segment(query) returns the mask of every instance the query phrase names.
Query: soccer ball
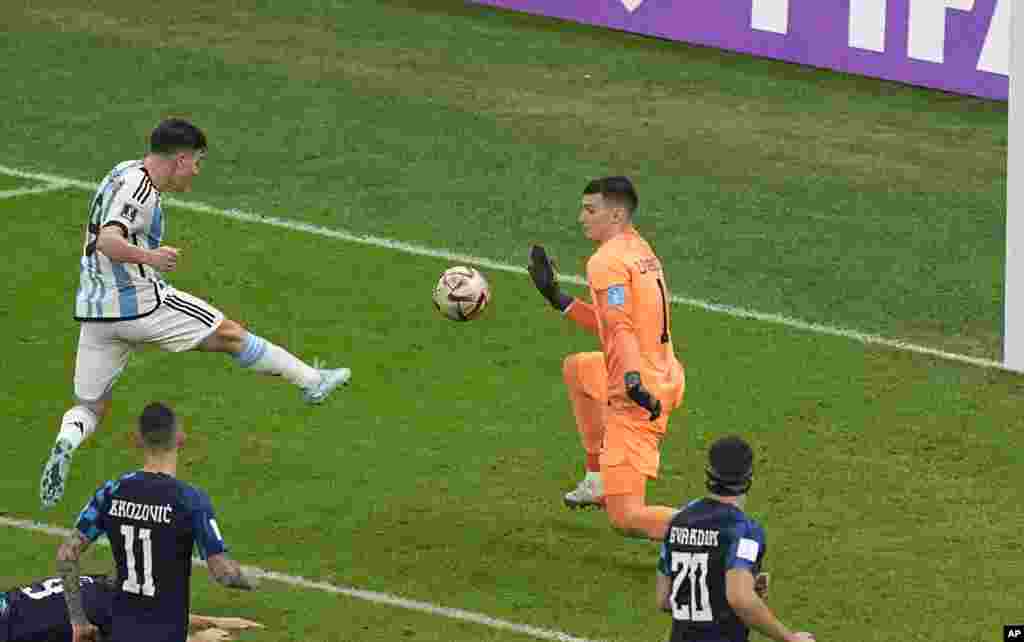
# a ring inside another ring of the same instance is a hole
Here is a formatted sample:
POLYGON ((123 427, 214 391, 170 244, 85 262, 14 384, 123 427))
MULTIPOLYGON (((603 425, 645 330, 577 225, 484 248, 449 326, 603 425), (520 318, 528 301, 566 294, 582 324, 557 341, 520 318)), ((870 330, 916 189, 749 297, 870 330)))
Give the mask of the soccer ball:
POLYGON ((445 270, 440 277, 433 291, 433 302, 438 311, 447 318, 454 321, 469 321, 478 317, 485 308, 491 298, 490 287, 483 275, 475 269, 462 266, 457 266, 445 270))

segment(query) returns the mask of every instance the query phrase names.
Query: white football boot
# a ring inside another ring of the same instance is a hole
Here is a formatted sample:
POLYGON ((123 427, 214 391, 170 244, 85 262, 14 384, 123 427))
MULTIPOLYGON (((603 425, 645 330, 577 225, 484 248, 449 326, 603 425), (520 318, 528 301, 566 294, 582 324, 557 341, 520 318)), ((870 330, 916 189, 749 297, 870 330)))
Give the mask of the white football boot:
POLYGON ((309 404, 314 405, 322 403, 327 397, 332 392, 338 387, 343 385, 347 385, 351 378, 351 370, 347 368, 340 368, 338 369, 318 369, 321 378, 319 383, 310 388, 304 390, 303 395, 304 400, 309 404))
POLYGON ((72 455, 71 443, 66 439, 58 439, 44 468, 40 483, 40 497, 43 508, 50 508, 56 505, 63 496, 72 455))
POLYGON ((564 495, 564 503, 567 507, 575 509, 580 508, 603 508, 604 504, 603 483, 600 474, 592 475, 588 474, 577 486, 575 489, 569 492, 564 495))

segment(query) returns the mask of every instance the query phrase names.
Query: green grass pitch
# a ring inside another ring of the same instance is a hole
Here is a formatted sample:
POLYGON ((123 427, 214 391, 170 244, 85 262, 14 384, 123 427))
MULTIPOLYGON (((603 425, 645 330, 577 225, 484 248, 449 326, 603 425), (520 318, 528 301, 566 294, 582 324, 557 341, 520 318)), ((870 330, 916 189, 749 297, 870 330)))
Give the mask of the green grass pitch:
MULTIPOLYGON (((524 265, 529 242, 544 240, 567 271, 580 273, 589 248, 575 222, 579 193, 589 177, 613 172, 633 175, 642 199, 640 226, 664 257, 673 293, 906 339, 955 352, 996 358, 1000 333, 1006 138, 1006 106, 437 0, 230 3, 183 0, 171 25, 123 0, 104 2, 17 2, 0 43, 0 71, 15 91, 0 92, 5 165, 95 182, 117 161, 139 156, 147 131, 165 114, 188 115, 209 131, 213 150, 190 199, 524 265)), ((323 407, 307 408, 289 385, 242 372, 226 357, 137 353, 116 389, 113 415, 76 457, 67 498, 55 512, 37 508, 38 474, 70 396, 77 328, 70 313, 88 193, 70 190, 0 199, 5 241, 0 316, 5 342, 2 514, 68 526, 94 486, 137 463, 130 439, 133 418, 147 400, 165 399, 185 417, 189 437, 180 473, 209 492, 236 558, 262 568, 468 610, 596 640, 653 640, 665 638, 670 622, 652 606, 657 545, 616 537, 600 513, 567 513, 559 500, 581 474, 582 458, 559 374, 564 354, 597 346, 545 306, 524 275, 485 269, 496 298, 482 321, 447 323, 431 309, 430 289, 447 262, 167 206, 167 243, 184 248, 182 267, 169 280, 298 354, 352 367, 354 383, 323 407)), ((1014 375, 678 306, 672 330, 689 378, 685 409, 673 416, 662 452, 662 475, 648 490, 650 500, 679 505, 701 492, 704 448, 720 434, 743 432, 759 452, 750 510, 768 529, 773 606, 786 622, 829 640, 986 640, 1021 614, 1021 379, 1014 375)), ((520 634, 269 582, 260 593, 236 594, 211 586, 199 570, 193 610, 260 619, 269 629, 242 634, 245 640, 527 640, 520 634)), ((4 528, 0 578, 4 586, 52 572, 55 538, 4 528)), ((0 176, 0 192, 38 184, 0 176)), ((86 565, 102 571, 110 555, 100 547, 86 565)))

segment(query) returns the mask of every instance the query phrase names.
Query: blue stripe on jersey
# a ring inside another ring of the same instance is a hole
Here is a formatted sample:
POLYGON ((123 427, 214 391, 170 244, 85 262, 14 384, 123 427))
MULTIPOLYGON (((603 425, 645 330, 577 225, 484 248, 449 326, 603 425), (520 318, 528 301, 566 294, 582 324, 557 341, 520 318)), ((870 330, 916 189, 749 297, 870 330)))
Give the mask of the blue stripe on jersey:
POLYGON ((119 316, 124 317, 133 317, 138 315, 137 291, 126 268, 120 263, 111 261, 112 270, 118 287, 119 316))
POLYGON ((162 214, 162 209, 158 204, 154 210, 150 227, 148 233, 149 249, 155 249, 159 247, 162 240, 163 229, 162 214))
MULTIPOLYGON (((94 271, 90 274, 92 279, 95 284, 93 301, 89 304, 95 307, 97 317, 98 316, 102 316, 101 303, 105 295, 105 284, 99 276, 97 271, 94 271)), ((95 252, 93 256, 94 267, 98 267, 98 258, 95 252)))

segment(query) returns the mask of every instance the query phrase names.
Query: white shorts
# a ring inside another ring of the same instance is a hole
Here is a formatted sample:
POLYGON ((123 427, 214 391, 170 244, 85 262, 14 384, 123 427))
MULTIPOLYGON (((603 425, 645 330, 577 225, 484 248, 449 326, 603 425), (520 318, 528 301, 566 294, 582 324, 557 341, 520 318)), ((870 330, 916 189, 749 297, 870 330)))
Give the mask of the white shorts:
POLYGON ((142 318, 123 321, 97 322, 82 322, 74 378, 75 395, 80 400, 89 402, 101 399, 110 391, 128 362, 131 352, 145 345, 155 345, 166 351, 177 352, 192 350, 216 330, 224 318, 223 313, 197 297, 169 287, 163 292, 163 302, 154 312, 142 318))

